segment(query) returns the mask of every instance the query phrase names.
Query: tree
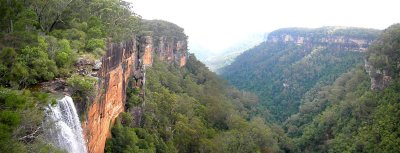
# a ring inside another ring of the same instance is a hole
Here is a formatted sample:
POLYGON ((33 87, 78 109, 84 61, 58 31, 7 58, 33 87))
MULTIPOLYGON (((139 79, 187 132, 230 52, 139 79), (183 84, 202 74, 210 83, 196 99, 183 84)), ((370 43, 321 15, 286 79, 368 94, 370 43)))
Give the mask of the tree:
POLYGON ((56 53, 55 60, 57 64, 58 67, 63 68, 69 68, 74 64, 76 57, 75 53, 74 53, 70 47, 70 45, 69 41, 65 39, 62 39, 58 41, 58 50, 56 53))
POLYGON ((29 2, 31 6, 35 11, 37 15, 37 21, 41 30, 47 32, 51 32, 57 24, 62 22, 64 17, 64 14, 68 8, 69 9, 72 2, 74 2, 74 0, 51 0, 45 1, 31 0, 29 2))

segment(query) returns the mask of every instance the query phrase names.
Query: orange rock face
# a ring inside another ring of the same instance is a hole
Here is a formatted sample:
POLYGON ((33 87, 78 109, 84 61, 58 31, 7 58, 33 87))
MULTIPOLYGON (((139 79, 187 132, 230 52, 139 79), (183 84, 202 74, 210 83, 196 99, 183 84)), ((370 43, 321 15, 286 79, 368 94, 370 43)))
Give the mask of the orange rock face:
POLYGON ((151 66, 153 62, 153 55, 157 55, 162 60, 176 62, 181 67, 186 64, 187 48, 186 40, 165 42, 165 38, 158 39, 158 46, 154 46, 152 37, 146 36, 148 37, 142 37, 139 42, 135 39, 121 43, 109 43, 106 55, 103 56, 101 68, 98 72, 99 82, 97 86, 98 92, 88 110, 87 116, 87 120, 83 123, 84 135, 87 142, 87 148, 90 153, 103 153, 104 151, 106 139, 111 136, 110 129, 114 123, 119 114, 124 111, 124 107, 126 98, 126 89, 128 86, 128 80, 132 75, 136 80, 137 86, 141 87, 144 83, 143 65, 151 66))
POLYGON ((186 65, 186 56, 182 56, 180 59, 180 64, 179 62, 180 67, 182 67, 186 65))
POLYGON ((153 64, 153 60, 151 55, 152 53, 152 47, 151 45, 147 45, 145 49, 144 48, 143 63, 145 65, 149 65, 153 64))
POLYGON ((157 44, 155 47, 154 51, 158 56, 160 60, 165 61, 174 62, 181 66, 181 67, 185 65, 186 64, 187 48, 187 41, 185 40, 179 40, 173 39, 166 37, 161 37, 156 40, 157 44), (184 61, 184 62, 181 61, 185 60, 184 61))
POLYGON ((111 44, 106 54, 102 60, 102 67, 98 73, 99 77, 101 80, 98 86, 98 93, 88 111, 87 121, 83 125, 84 132, 87 143, 88 151, 91 153, 100 153, 104 152, 105 144, 107 138, 110 137, 110 128, 120 113, 124 111, 124 106, 126 95, 126 87, 128 83, 128 79, 133 73, 137 66, 136 62, 137 52, 136 41, 131 41, 123 44, 111 44))
POLYGON ((143 64, 147 66, 151 66, 153 61, 152 61, 153 59, 152 58, 153 48, 152 39, 151 37, 147 37, 145 38, 145 42, 144 46, 145 44, 143 59, 143 64))
POLYGON ((143 61, 145 65, 152 65, 152 56, 151 47, 149 44, 145 49, 144 58, 143 56, 143 61))

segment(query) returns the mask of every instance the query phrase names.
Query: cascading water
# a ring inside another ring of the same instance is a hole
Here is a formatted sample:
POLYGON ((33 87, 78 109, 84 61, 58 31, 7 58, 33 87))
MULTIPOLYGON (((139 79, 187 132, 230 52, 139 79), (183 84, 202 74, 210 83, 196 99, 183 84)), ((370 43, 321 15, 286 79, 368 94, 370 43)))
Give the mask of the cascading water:
POLYGON ((51 142, 56 146, 60 148, 65 150, 70 153, 87 153, 86 145, 83 138, 81 125, 79 119, 76 109, 73 102, 72 98, 68 96, 65 97, 57 101, 58 102, 56 106, 49 106, 47 113, 46 126, 48 126, 48 136, 51 142))

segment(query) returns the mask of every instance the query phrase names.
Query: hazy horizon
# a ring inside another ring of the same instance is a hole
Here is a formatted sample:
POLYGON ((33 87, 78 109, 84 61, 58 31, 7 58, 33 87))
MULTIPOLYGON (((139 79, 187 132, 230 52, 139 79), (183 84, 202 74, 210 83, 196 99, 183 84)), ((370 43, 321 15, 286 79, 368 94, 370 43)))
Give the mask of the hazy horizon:
POLYGON ((189 37, 189 48, 193 50, 195 48, 202 48, 205 52, 209 52, 214 54, 221 52, 250 35, 257 33, 269 32, 280 28, 295 27, 316 28, 326 26, 336 26, 359 27, 379 29, 383 29, 400 21, 397 17, 400 11, 397 7, 398 2, 391 0, 369 0, 365 1, 359 0, 348 1, 344 0, 327 1, 315 0, 296 1, 296 0, 265 1, 257 0, 241 0, 235 1, 221 0, 217 1, 205 0, 201 1, 179 0, 160 1, 154 0, 127 0, 133 3, 133 10, 145 19, 158 19, 172 22, 184 28, 186 33, 189 37))

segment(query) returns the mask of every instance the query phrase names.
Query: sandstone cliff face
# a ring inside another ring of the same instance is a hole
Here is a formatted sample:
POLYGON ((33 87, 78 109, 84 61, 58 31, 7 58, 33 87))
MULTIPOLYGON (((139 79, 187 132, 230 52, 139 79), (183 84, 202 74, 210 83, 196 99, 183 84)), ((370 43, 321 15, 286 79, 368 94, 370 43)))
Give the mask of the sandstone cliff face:
POLYGON ((106 54, 102 57, 101 67, 97 73, 97 77, 99 78, 99 82, 97 86, 98 92, 96 96, 88 110, 87 119, 83 124, 84 133, 87 143, 88 151, 91 153, 100 153, 104 152, 106 139, 111 136, 110 133, 110 128, 120 113, 124 111, 124 108, 126 96, 126 90, 128 83, 128 79, 133 76, 137 83, 133 86, 143 87, 145 80, 144 67, 152 65, 154 55, 157 55, 162 60, 177 62, 180 67, 186 65, 187 47, 186 40, 164 41, 168 39, 160 39, 158 46, 154 46, 152 37, 147 36, 147 37, 136 38, 122 43, 109 43, 108 45, 106 54))
POLYGON ((374 40, 376 36, 373 34, 365 36, 363 35, 349 34, 354 32, 365 33, 375 33, 379 31, 368 29, 353 28, 335 27, 325 27, 323 28, 313 29, 289 28, 285 29, 281 29, 270 33, 267 38, 267 42, 278 43, 293 43, 298 45, 311 46, 323 45, 325 46, 330 45, 331 47, 335 47, 341 50, 346 50, 364 52, 366 51, 368 47, 374 40))
POLYGON ((330 36, 316 39, 310 38, 312 37, 300 36, 295 36, 288 34, 284 34, 286 35, 282 35, 276 36, 277 35, 269 36, 267 41, 275 43, 281 42, 286 43, 294 43, 298 45, 313 45, 326 44, 330 44, 337 45, 343 49, 350 50, 358 51, 362 52, 366 51, 367 47, 371 44, 373 40, 365 39, 353 38, 341 36, 330 36))
POLYGON ((102 65, 97 75, 99 78, 98 93, 88 110, 87 119, 83 126, 89 152, 103 152, 104 150, 106 138, 110 135, 110 129, 111 125, 119 114, 124 111, 125 92, 128 79, 138 67, 139 63, 138 54, 139 54, 136 40, 131 40, 124 43, 114 44, 109 44, 106 54, 102 59, 102 65))
POLYGON ((154 43, 155 49, 155 53, 159 55, 160 60, 174 62, 179 65, 183 67, 186 63, 187 49, 187 41, 185 40, 179 40, 171 38, 165 37, 160 37, 153 40, 157 43, 155 45, 154 43))

